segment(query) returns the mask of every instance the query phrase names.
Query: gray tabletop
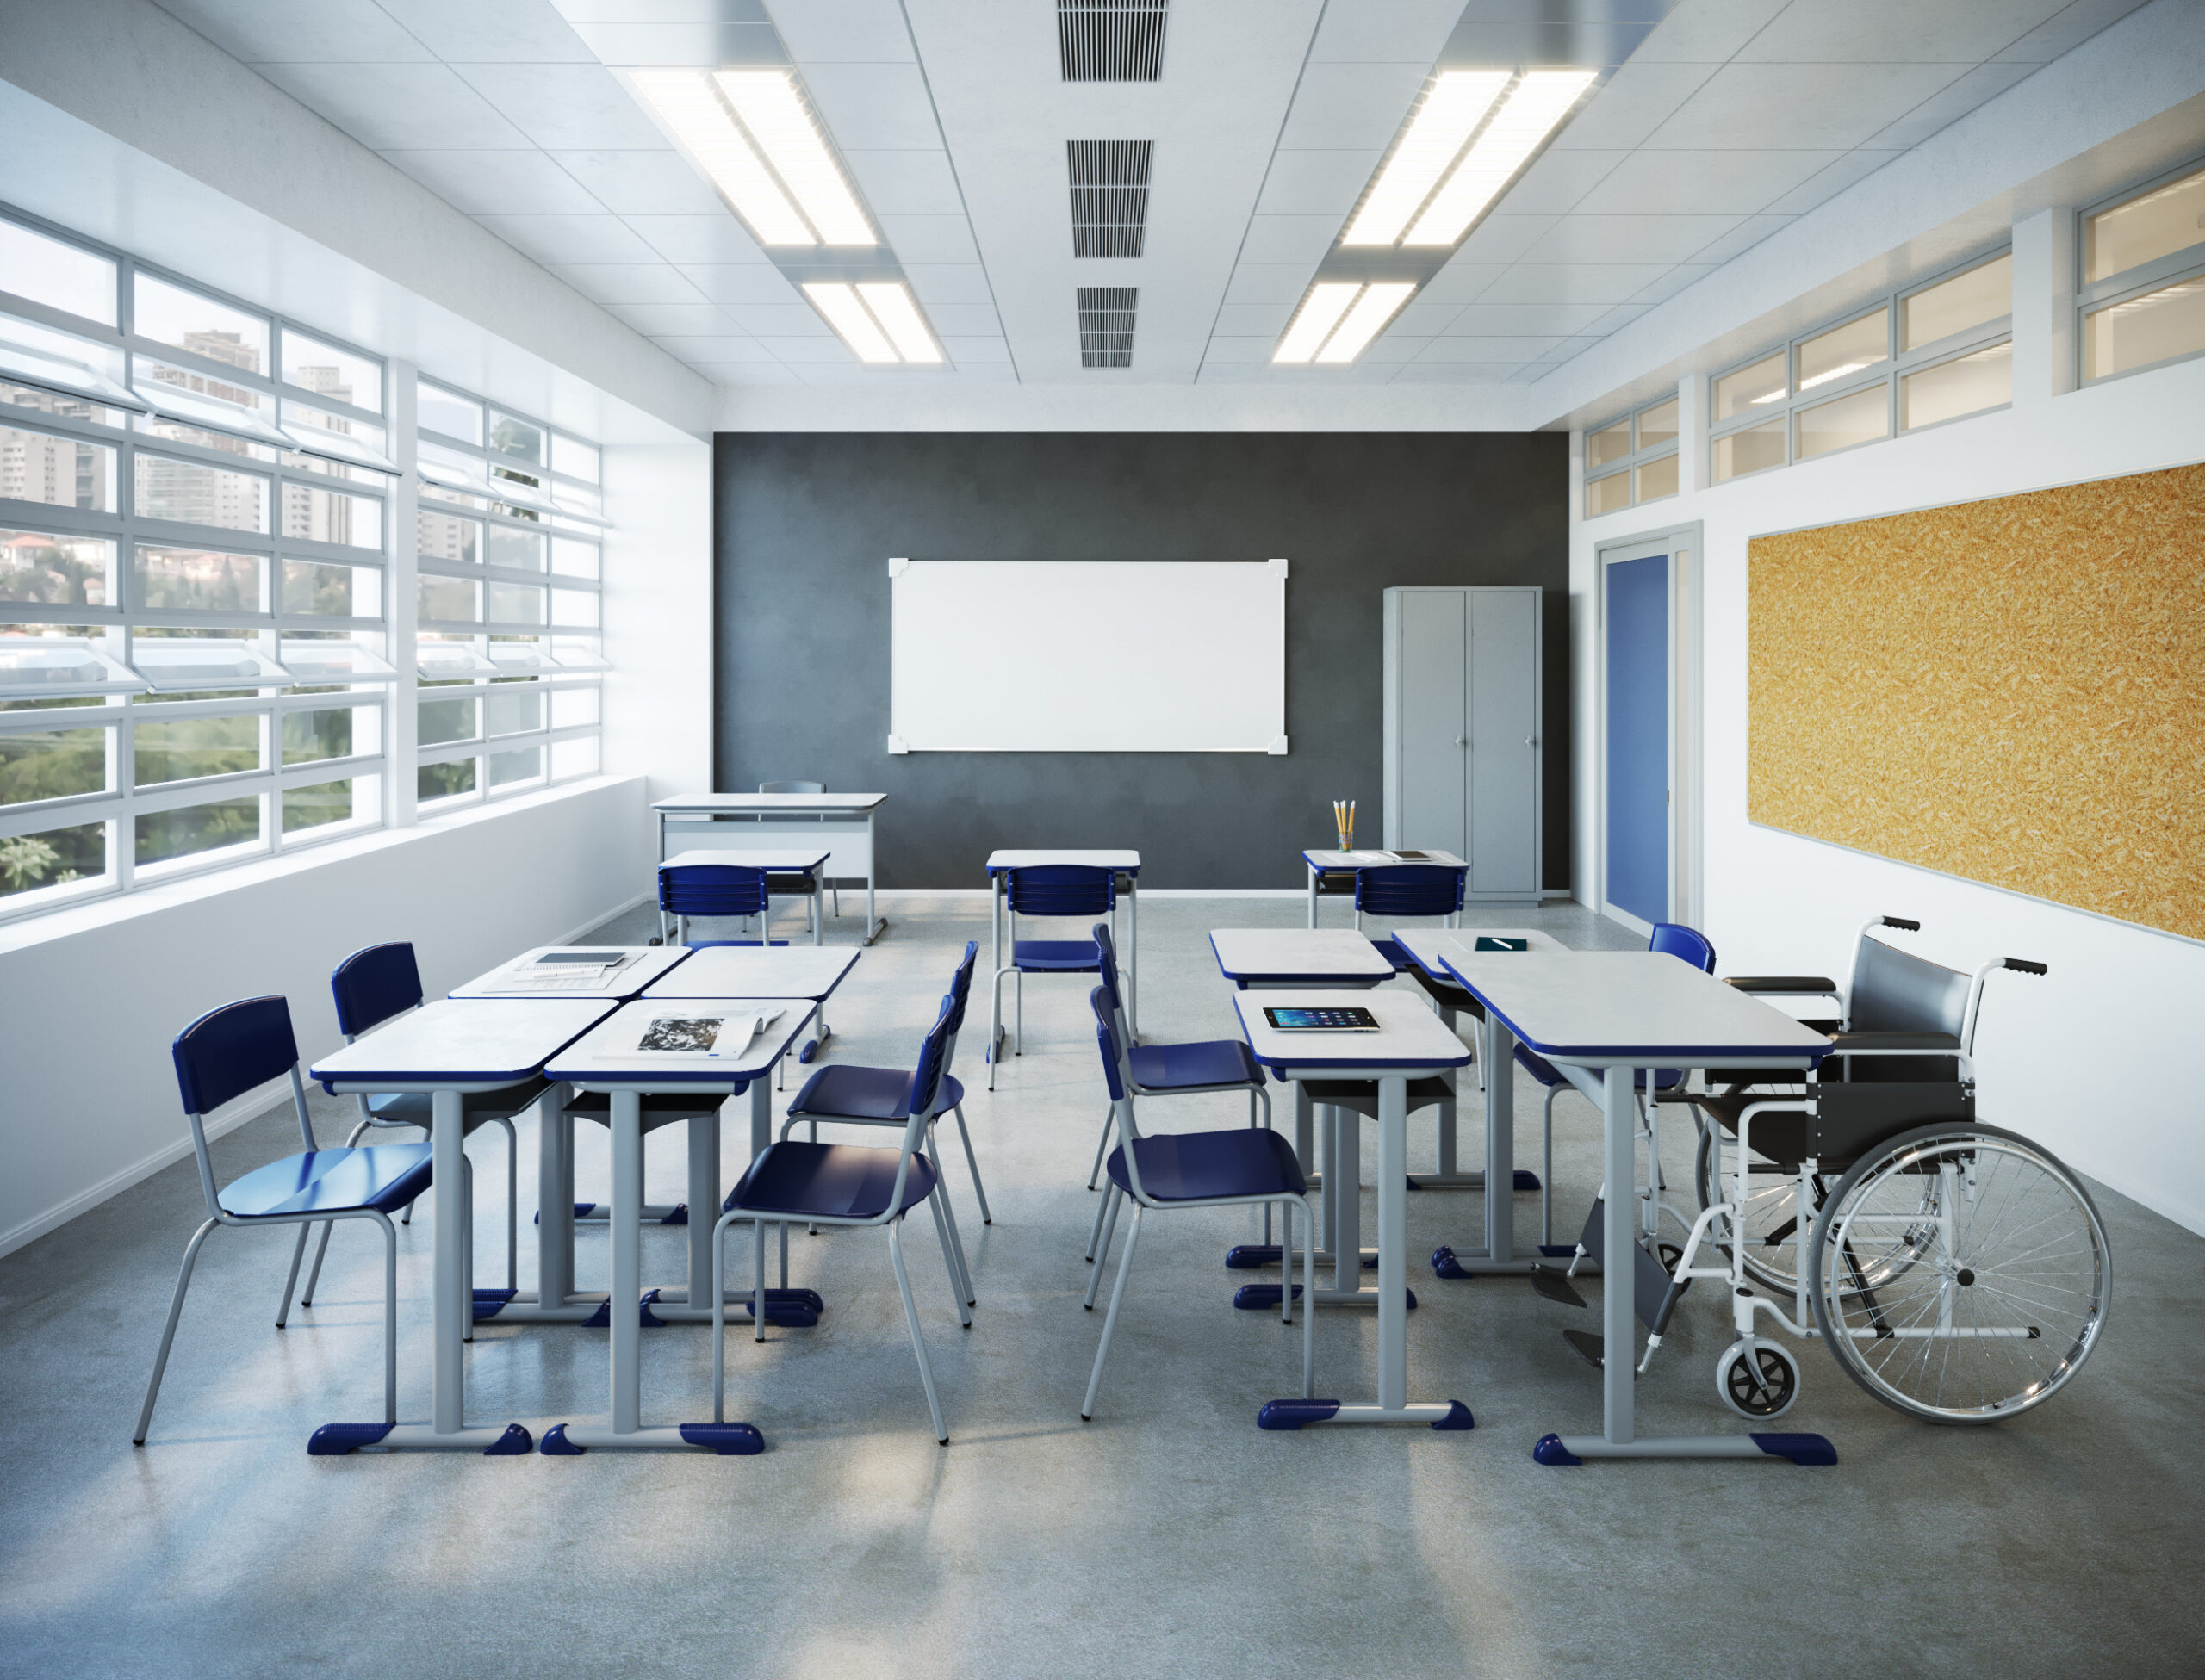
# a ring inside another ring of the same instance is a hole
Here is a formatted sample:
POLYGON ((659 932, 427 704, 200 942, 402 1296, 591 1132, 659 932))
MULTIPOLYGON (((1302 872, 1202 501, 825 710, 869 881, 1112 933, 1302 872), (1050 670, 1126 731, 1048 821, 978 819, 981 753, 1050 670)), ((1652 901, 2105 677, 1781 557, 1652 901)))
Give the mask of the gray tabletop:
POLYGON ((535 948, 452 990, 453 998, 548 998, 624 1001, 642 995, 647 987, 683 962, 688 952, 679 946, 591 947, 545 946, 535 948), (617 951, 629 960, 610 972, 539 962, 546 955, 578 950, 617 951))
POLYGON ((693 952, 688 960, 642 994, 648 999, 674 998, 780 997, 822 1001, 834 991, 861 955, 861 948, 800 946, 709 946, 693 952))
POLYGON ((1525 1045, 1551 1062, 1652 1065, 1716 1058, 1819 1058, 1830 1049, 1827 1036, 1673 956, 1654 952, 1536 952, 1449 958, 1444 965, 1525 1045))
POLYGON ((811 846, 758 847, 728 846, 691 849, 661 861, 659 868, 720 865, 787 871, 806 871, 821 868, 832 855, 831 848, 811 846))
POLYGON ((1233 999, 1255 1060, 1265 1067, 1364 1072, 1375 1079, 1390 1071, 1463 1066, 1471 1061, 1471 1050, 1438 1019, 1421 995, 1354 990, 1298 990, 1235 993, 1233 999), (1265 1008, 1360 1008, 1369 1010, 1380 1023, 1376 1032, 1289 1032, 1272 1028, 1263 1015, 1265 1008))
POLYGON ((742 1085, 766 1073, 806 1028, 816 1009, 807 999, 719 997, 708 999, 643 999, 624 1006, 552 1057, 546 1076, 586 1088, 607 1089, 618 1086, 674 1088, 696 1085, 742 1085), (699 1053, 644 1051, 636 1047, 654 1019, 737 1017, 777 1012, 779 1017, 732 1054, 717 1056, 699 1053))
POLYGON ((330 1088, 446 1088, 517 1083, 534 1076, 547 1060, 612 1011, 609 1001, 554 998, 500 999, 438 1000, 393 1020, 314 1063, 309 1075, 330 1088))
POLYGON ((1312 985, 1392 978, 1394 966, 1363 933, 1351 929, 1212 929, 1209 937, 1221 974, 1237 982, 1304 982, 1312 985))
POLYGON ((833 811, 861 814, 872 811, 889 797, 885 793, 848 792, 813 794, 704 794, 672 798, 655 803, 653 809, 666 814, 730 812, 756 813, 833 811))

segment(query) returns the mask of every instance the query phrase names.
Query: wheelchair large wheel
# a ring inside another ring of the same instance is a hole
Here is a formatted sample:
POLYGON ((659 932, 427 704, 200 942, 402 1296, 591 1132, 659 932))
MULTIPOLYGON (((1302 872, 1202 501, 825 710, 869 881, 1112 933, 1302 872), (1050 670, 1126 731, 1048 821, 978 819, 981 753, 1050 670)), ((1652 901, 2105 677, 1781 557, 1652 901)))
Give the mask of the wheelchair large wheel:
POLYGON ((2040 1404, 2069 1381, 2097 1342, 2110 1301, 2110 1250, 2097 1212, 2082 1183, 2050 1154, 2009 1131, 1948 1121, 1904 1132, 1862 1156, 1838 1183, 1817 1221, 1810 1250, 1810 1290, 1817 1326, 1842 1367, 1865 1391, 1898 1410, 1936 1423, 1972 1425, 2013 1417, 2040 1404))
MULTIPOLYGON (((1787 1302, 1794 1297, 1800 1243, 1794 1213, 1796 1178, 1767 1162, 1749 1162, 1743 1224, 1746 1241, 1745 1274, 1757 1287, 1787 1302)), ((1703 1125, 1695 1162, 1695 1187, 1701 1210, 1727 1200, 1734 1188, 1735 1162, 1722 1175, 1722 1183, 1716 1183, 1714 1146, 1720 1130, 1711 1122, 1703 1125)), ((1711 1235, 1727 1256, 1730 1238, 1726 1226, 1719 1224, 1711 1235)), ((1811 1187, 1819 1206, 1824 1187, 1819 1178, 1811 1187)))

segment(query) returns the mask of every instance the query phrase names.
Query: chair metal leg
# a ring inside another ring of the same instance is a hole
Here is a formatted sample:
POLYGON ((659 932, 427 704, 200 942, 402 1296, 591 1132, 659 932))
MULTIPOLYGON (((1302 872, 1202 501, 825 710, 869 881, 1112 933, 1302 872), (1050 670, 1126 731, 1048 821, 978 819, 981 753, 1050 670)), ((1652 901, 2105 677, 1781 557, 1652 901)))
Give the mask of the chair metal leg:
POLYGON ((1134 1223, 1129 1233, 1127 1247, 1122 1255, 1081 1414, 1083 1422, 1091 1420, 1093 1409, 1109 1344, 1136 1250, 1144 1209, 1137 1206, 1134 1223))
POLYGON ((956 1119, 984 1224, 992 1224, 992 1218, 978 1167, 965 1116, 960 1103, 951 1110, 956 1119))
POLYGON ((180 1269, 171 1306, 133 1439, 134 1446, 144 1445, 185 1296, 202 1244, 220 1222, 211 1218, 201 1224, 188 1246, 180 1269))
POLYGON ((396 1229, 386 1215, 377 1212, 374 1215, 386 1238, 385 1320, 385 1422, 394 1424, 397 1422, 396 1378, 397 1338, 396 1279, 396 1229))
POLYGON ((288 1315, 298 1275, 307 1240, 312 1230, 312 1223, 301 1223, 299 1227, 276 1323, 277 1329, 286 1328, 288 1315))
POLYGON ((1106 1110, 1106 1118, 1100 1137, 1087 1187, 1090 1192, 1096 1190, 1115 1125, 1115 1107, 1106 1110))
POLYGON ((724 1423, 725 1243, 726 1228, 736 1216, 725 1213, 715 1222, 712 1235, 711 1275, 713 1375, 713 1423, 724 1423))
POLYGON ((1002 1013, 1000 991, 1002 977, 1011 970, 1000 968, 995 971, 991 984, 991 1006, 990 1034, 984 1057, 989 1070, 988 1088, 992 1091, 995 1088, 996 1071, 1003 1037, 1001 1016, 1002 1013))
POLYGON ((1102 1217, 1102 1228, 1099 1238, 1090 1248, 1090 1259, 1095 1262, 1096 1267, 1084 1304, 1088 1310, 1092 1311, 1115 1231, 1117 1212, 1124 1193, 1113 1183, 1099 1213, 1102 1217))
POLYGON ((1541 1243, 1543 1247, 1552 1245, 1552 1216, 1551 1205, 1553 1131, 1552 1127, 1552 1113, 1555 1099, 1561 1088, 1557 1086, 1549 1089, 1545 1094, 1543 1118, 1543 1167, 1541 1189, 1541 1243))
POLYGON ((474 1338, 475 1249, 473 1218, 474 1197, 472 1163, 463 1153, 463 1186, 461 1205, 462 1218, 460 1315, 463 1329, 463 1343, 471 1343, 474 1338))
POLYGON ((506 1131, 508 1144, 507 1202, 506 1208, 507 1243, 507 1262, 505 1286, 507 1291, 518 1292, 518 1140, 516 1126, 509 1117, 497 1122, 506 1131))
POLYGON ((299 1304, 302 1308, 310 1307, 333 1226, 333 1221, 324 1221, 322 1224, 314 1258, 311 1263, 305 1288, 299 1299, 299 1304))
POLYGON ((969 1307, 974 1303, 960 1244, 957 1243, 953 1213, 938 1184, 928 1199, 933 1209, 937 1234, 957 1302, 960 1324, 969 1330, 972 1321, 969 1307))
MULTIPOLYGON (((1303 1361, 1303 1398, 1314 1396, 1314 1328, 1315 1318, 1314 1265, 1317 1245, 1315 1238, 1315 1211, 1314 1204, 1305 1199, 1301 1204, 1305 1218, 1304 1269, 1303 1361)), ((1291 1247, 1289 1236, 1286 1255, 1290 1266, 1291 1247)))
MULTIPOLYGON (((788 1222, 778 1222, 780 1259, 780 1286, 785 1289, 788 1286, 788 1222)), ((811 1229, 816 1232, 816 1225, 811 1229)))
POLYGON ((1014 1009, 1015 1014, 1013 1039, 1014 1055, 1022 1056, 1022 970, 1014 970, 1014 1009))
POLYGON ((752 1305, 755 1342, 762 1342, 765 1339, 766 1316, 764 1311, 766 1263, 764 1222, 754 1218, 754 1295, 752 1305))
POLYGON ((937 1441, 946 1445, 948 1438, 900 1245, 901 1214, 888 1223, 888 1235, 891 1261, 898 1280, 937 1441))

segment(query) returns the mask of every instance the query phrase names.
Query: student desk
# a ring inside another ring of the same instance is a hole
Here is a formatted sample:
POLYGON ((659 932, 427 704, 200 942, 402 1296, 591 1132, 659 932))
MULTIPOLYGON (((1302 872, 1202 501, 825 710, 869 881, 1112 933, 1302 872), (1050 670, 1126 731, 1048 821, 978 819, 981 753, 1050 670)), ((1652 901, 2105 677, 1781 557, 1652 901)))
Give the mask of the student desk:
MULTIPOLYGON (((553 1058, 545 1073, 577 1088, 609 1094, 612 1139, 612 1299, 620 1303, 641 1298, 643 1095, 654 1092, 724 1099, 748 1091, 751 1097, 754 1153, 771 1138, 771 1100, 767 1074, 809 1025, 815 1007, 798 1000, 720 997, 676 1001, 646 998, 624 1006, 553 1058), (637 1051, 634 1045, 654 1017, 669 1013, 736 1014, 779 1007, 781 1015, 736 1053, 721 1057, 637 1051)), ((702 1447, 726 1455, 762 1452, 763 1437, 748 1423, 689 1423, 645 1429, 640 1422, 640 1313, 616 1311, 611 1314, 610 1418, 607 1425, 556 1425, 545 1435, 542 1449, 548 1455, 569 1455, 593 1447, 665 1450, 702 1447)), ((719 1203, 716 1171, 711 1197, 693 1210, 692 1230, 711 1231, 719 1203)), ((710 1308, 692 1307, 687 1315, 710 1318, 710 1308)), ((709 1262, 703 1292, 709 1293, 709 1262)))
MULTIPOLYGON (((550 1058, 612 1012, 615 1006, 600 999, 483 999, 437 1001, 393 1020, 318 1061, 308 1072, 332 1094, 423 1092, 432 1096, 434 1244, 432 1423, 396 1425, 373 1444, 393 1448, 469 1449, 509 1453, 527 1451, 528 1435, 516 1424, 469 1429, 464 1423, 464 1340, 472 1316, 468 1257, 462 1250, 467 1220, 462 1100, 466 1094, 506 1088, 535 1079, 550 1058)), ((554 1089, 543 1100, 550 1108, 561 1094, 554 1089)))
MULTIPOLYGON (((1257 1062, 1289 1081, 1339 1080, 1373 1083, 1377 1088, 1380 1133, 1376 1311, 1379 1327, 1378 1396, 1374 1403, 1279 1398, 1264 1405, 1258 1422, 1267 1429, 1295 1429, 1319 1423, 1427 1423, 1437 1429, 1467 1429, 1473 1426, 1471 1413, 1459 1402, 1410 1403, 1407 1390, 1407 1312, 1406 1149, 1408 1082, 1419 1077, 1450 1075, 1469 1060, 1469 1051, 1419 998, 1378 991, 1294 990, 1233 995, 1244 1032, 1257 1062), (1265 1007, 1365 1007, 1380 1021, 1376 1032, 1283 1032, 1270 1026, 1262 1014, 1265 1007)), ((1354 1182, 1359 1127, 1356 1115, 1336 1110, 1333 1131, 1343 1187, 1354 1182)), ((1355 1249, 1344 1246, 1336 1262, 1334 1297, 1362 1293, 1349 1287, 1360 1277, 1355 1249)), ((1327 1195, 1327 1203, 1352 1206, 1351 1197, 1327 1195)))
MULTIPOLYGON (((1668 955, 1643 952, 1448 955, 1444 965, 1485 1008, 1488 1104, 1506 1113, 1513 1046, 1519 1042, 1556 1068, 1602 1109, 1604 1119, 1604 1252, 1628 1256, 1637 1239, 1634 1088, 1640 1069, 1717 1065, 1810 1069, 1830 1051, 1828 1038, 1790 1016, 1668 955)), ((1545 1435, 1533 1451, 1541 1464, 1569 1465, 1587 1458, 1790 1458, 1806 1462, 1835 1462, 1829 1443, 1820 1436, 1785 1434, 1637 1437, 1635 1431, 1635 1311, 1630 1274, 1620 1263, 1610 1268, 1603 1287, 1603 1429, 1599 1435, 1545 1435)))
MULTIPOLYGON (((1137 1042, 1138 889, 1140 854, 1134 850, 1075 850, 999 849, 991 854, 985 865, 991 884, 991 970, 999 972, 1003 965, 1003 913, 1006 871, 1049 865, 1071 865, 1110 870, 1128 878, 1128 936, 1126 952, 1126 1003, 1128 1024, 1137 1042)), ((1003 1032, 1000 1024, 995 1025, 990 1057, 999 1055, 1003 1032)))
MULTIPOLYGON (((730 845, 690 850, 661 860, 658 869, 697 866, 737 866, 765 871, 771 874, 801 874, 811 880, 811 944, 823 945, 824 916, 820 894, 823 871, 833 854, 830 849, 820 846, 748 847, 730 845)), ((770 897, 767 914, 761 916, 761 943, 769 939, 770 897)), ((662 910, 660 923, 662 939, 672 938, 662 910)))
MULTIPOLYGON (((1307 927, 1317 927, 1320 877, 1327 873, 1358 873, 1363 868, 1399 865, 1423 865, 1457 869, 1468 867, 1463 860, 1449 852, 1429 851, 1416 858, 1407 858, 1389 850, 1348 850, 1308 848, 1301 852, 1307 871, 1307 927)), ((1450 916, 1449 926, 1453 926, 1456 919, 1450 916)))
POLYGON ((875 914, 876 859, 874 821, 885 793, 761 794, 711 793, 662 800, 653 804, 659 823, 659 857, 668 859, 670 846, 751 850, 778 846, 804 846, 817 840, 833 848, 822 874, 828 879, 844 879, 863 875, 866 883, 866 916, 861 943, 870 944, 888 924, 875 914))

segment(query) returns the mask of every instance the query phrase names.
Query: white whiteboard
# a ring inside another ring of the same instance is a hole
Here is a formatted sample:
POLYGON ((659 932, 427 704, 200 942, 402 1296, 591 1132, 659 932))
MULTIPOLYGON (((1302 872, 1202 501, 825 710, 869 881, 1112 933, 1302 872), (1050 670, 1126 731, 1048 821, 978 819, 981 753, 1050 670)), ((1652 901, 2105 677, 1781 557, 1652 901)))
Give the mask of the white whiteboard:
POLYGON ((1285 752, 1285 562, 1001 562, 891 561, 892 606, 891 752, 1285 752))

